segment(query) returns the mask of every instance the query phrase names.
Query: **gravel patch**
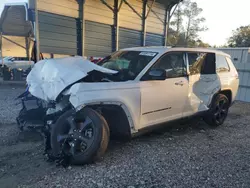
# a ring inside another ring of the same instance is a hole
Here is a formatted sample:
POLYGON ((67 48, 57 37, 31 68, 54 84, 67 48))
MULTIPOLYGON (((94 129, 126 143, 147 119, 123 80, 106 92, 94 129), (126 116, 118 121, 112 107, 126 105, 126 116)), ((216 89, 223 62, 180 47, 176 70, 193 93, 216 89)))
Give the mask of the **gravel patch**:
POLYGON ((124 142, 113 140, 111 141, 107 152, 103 160, 94 164, 82 166, 71 166, 67 168, 57 167, 53 164, 46 162, 42 154, 43 145, 42 141, 31 139, 39 136, 34 133, 26 133, 25 139, 21 139, 15 124, 15 118, 19 108, 14 107, 13 98, 24 89, 0 88, 1 93, 0 100, 0 148, 0 187, 45 188, 54 187, 115 187, 126 187, 130 188, 145 187, 238 187, 249 187, 250 183, 250 124, 250 104, 246 103, 238 102, 230 109, 229 115, 224 125, 215 129, 209 127, 201 121, 190 122, 186 125, 178 126, 175 128, 161 130, 136 138, 129 142, 124 142))

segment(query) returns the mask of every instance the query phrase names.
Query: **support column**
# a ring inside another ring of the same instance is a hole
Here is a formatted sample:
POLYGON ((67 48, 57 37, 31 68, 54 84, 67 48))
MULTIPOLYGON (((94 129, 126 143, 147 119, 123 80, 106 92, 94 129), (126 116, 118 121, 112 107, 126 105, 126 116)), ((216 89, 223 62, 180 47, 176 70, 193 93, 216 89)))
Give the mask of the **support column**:
POLYGON ((82 21, 81 28, 82 29, 81 40, 82 56, 86 55, 85 54, 85 18, 84 14, 85 0, 82 0, 81 7, 81 12, 80 10, 81 14, 81 23, 82 21))
POLYGON ((3 68, 4 64, 3 55, 2 49, 3 51, 2 43, 3 45, 2 40, 2 32, 0 32, 0 51, 1 49, 0 54, 2 59, 1 63, 3 68))
POLYGON ((168 38, 169 25, 170 17, 170 11, 168 6, 166 9, 164 24, 164 46, 167 46, 168 38))
POLYGON ((38 12, 37 1, 35 1, 35 24, 34 22, 35 28, 34 26, 35 30, 35 34, 36 48, 36 60, 39 61, 40 59, 40 44, 39 29, 39 21, 38 12))
POLYGON ((146 19, 147 17, 146 12, 147 4, 147 0, 144 0, 143 2, 143 6, 142 21, 142 46, 146 46, 146 26, 147 28, 146 23, 146 19))
POLYGON ((30 47, 29 49, 30 45, 30 42, 29 37, 25 37, 25 41, 26 53, 27 58, 30 59, 30 55, 29 53, 30 49, 29 51, 30 47))
POLYGON ((119 50, 119 0, 114 0, 114 32, 115 38, 114 36, 115 40, 115 49, 116 51, 119 50))

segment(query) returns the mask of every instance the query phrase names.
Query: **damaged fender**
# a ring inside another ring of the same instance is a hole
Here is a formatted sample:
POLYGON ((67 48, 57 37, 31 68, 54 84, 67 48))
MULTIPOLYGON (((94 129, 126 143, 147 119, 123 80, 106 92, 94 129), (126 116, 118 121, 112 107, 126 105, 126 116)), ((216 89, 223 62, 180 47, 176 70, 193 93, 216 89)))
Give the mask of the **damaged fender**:
POLYGON ((114 82, 92 83, 84 83, 86 82, 74 84, 66 93, 70 96, 69 100, 76 110, 77 112, 86 106, 90 105, 117 105, 122 107, 127 116, 131 128, 131 132, 135 132, 135 131, 139 125, 140 117, 140 109, 141 103, 140 94, 139 83, 140 82, 136 83, 128 81, 126 82, 114 82))

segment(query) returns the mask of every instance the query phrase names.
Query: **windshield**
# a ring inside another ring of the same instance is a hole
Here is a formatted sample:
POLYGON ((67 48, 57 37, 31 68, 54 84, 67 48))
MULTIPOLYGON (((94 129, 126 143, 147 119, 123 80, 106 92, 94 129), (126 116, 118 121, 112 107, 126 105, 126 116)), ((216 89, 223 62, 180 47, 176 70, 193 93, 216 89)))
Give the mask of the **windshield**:
POLYGON ((118 71, 121 74, 125 77, 127 77, 122 80, 128 80, 135 79, 136 77, 148 64, 157 54, 156 52, 136 51, 118 51, 112 55, 105 58, 97 64, 99 65, 106 68, 118 71))

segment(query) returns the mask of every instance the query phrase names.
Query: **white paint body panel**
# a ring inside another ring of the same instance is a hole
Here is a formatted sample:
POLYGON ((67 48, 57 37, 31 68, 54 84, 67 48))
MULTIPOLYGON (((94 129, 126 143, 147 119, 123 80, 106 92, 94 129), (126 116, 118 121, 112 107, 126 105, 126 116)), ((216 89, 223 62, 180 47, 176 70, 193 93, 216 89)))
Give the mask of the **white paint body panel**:
POLYGON ((141 107, 142 111, 141 115, 141 123, 140 128, 142 128, 156 124, 176 119, 181 118, 184 106, 187 99, 188 87, 188 83, 187 78, 183 77, 177 78, 167 79, 163 81, 145 81, 140 83, 141 94, 141 98, 142 102, 141 107), (176 85, 180 83, 183 85, 176 85))
POLYGON ((112 104, 121 105, 124 110, 128 116, 130 116, 132 120, 130 124, 131 128, 137 129, 140 127, 141 107, 141 99, 139 82, 133 81, 126 82, 115 82, 117 83, 112 82, 90 83, 79 83, 72 86, 68 92, 70 93, 70 102, 76 109, 80 109, 87 105, 102 104, 112 104))
MULTIPOLYGON (((234 101, 239 85, 239 81, 233 72, 235 69, 230 62, 231 71, 226 73, 205 75, 190 75, 186 77, 172 78, 159 81, 139 81, 142 77, 155 62, 165 53, 173 51, 190 51, 209 52, 231 57, 222 52, 212 50, 202 49, 174 48, 170 49, 163 47, 155 47, 153 48, 135 48, 125 49, 123 50, 144 51, 157 52, 158 54, 153 59, 141 72, 133 81, 119 82, 95 82, 89 83, 83 82, 74 84, 73 86, 64 92, 64 95, 70 95, 69 99, 72 105, 78 110, 88 105, 101 104, 113 104, 121 106, 127 115, 130 125, 132 133, 149 126, 177 119, 195 114, 199 112, 207 110, 213 96, 218 92, 226 89, 232 91, 232 101, 234 101)), ((43 94, 47 94, 49 87, 39 87, 43 94)), ((63 88, 67 84, 70 84, 69 80, 63 80, 63 88)), ((99 67, 92 67, 87 70, 100 69, 99 67)), ((34 88, 30 90, 32 94, 36 92, 34 88)), ((52 95, 54 99, 57 93, 57 92, 52 95)), ((84 75, 86 75, 88 71, 83 71, 84 75)), ((62 91, 62 88, 58 88, 58 91, 62 91)), ((107 70, 102 70, 105 72, 111 72, 107 70)))
POLYGON ((208 105, 209 105, 214 94, 218 92, 221 89, 219 80, 218 75, 214 74, 215 75, 202 75, 198 74, 196 75, 190 75, 189 77, 188 98, 183 113, 183 117, 187 116, 200 112, 208 110, 208 105))

